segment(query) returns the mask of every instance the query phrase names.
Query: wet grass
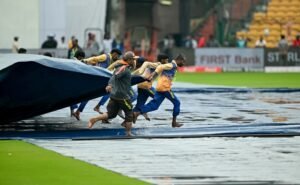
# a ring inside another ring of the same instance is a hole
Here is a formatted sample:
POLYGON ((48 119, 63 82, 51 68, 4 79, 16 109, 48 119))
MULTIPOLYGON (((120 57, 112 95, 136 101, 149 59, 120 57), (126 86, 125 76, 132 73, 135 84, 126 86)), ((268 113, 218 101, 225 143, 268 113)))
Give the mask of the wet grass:
POLYGON ((216 85, 234 86, 239 87, 263 88, 300 88, 300 73, 274 73, 252 72, 227 72, 225 73, 177 73, 176 77, 176 81, 181 82, 187 82, 199 84, 216 85))
POLYGON ((133 184, 138 185, 147 184, 147 183, 115 173, 93 165, 61 155, 51 151, 46 150, 31 144, 20 141, 0 141, 0 170, 1 176, 0 185, 14 185, 18 184, 29 185, 35 185, 39 184, 46 185, 59 185, 64 184, 81 185, 112 184, 118 185, 122 184, 126 185, 133 184))

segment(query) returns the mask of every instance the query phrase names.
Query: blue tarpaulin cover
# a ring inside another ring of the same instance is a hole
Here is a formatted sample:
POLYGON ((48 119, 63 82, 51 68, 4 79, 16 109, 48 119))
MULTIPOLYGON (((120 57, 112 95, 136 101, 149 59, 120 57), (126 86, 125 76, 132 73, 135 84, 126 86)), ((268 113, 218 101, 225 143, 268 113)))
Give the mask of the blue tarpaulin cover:
MULTIPOLYGON (((92 99, 106 94, 105 88, 112 73, 105 69, 87 65, 75 60, 54 58, 39 55, 19 54, 2 54, 0 57, 0 124, 24 119, 39 115, 66 107, 84 100, 92 99)), ((145 80, 141 77, 133 76, 132 81, 133 85, 145 80)))

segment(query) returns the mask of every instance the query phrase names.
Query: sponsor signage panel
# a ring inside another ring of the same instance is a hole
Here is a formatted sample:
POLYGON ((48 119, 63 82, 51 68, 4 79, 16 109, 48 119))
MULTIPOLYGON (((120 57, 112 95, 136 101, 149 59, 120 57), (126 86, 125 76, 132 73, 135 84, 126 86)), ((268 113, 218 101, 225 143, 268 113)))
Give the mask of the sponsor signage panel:
POLYGON ((200 48, 195 50, 195 58, 196 56, 195 64, 196 66, 219 67, 221 67, 226 70, 231 70, 229 69, 238 70, 251 70, 262 69, 264 66, 264 52, 262 48, 206 48, 200 48))
POLYGON ((300 48, 290 48, 287 53, 281 52, 277 49, 266 48, 265 51, 265 66, 300 66, 300 48))

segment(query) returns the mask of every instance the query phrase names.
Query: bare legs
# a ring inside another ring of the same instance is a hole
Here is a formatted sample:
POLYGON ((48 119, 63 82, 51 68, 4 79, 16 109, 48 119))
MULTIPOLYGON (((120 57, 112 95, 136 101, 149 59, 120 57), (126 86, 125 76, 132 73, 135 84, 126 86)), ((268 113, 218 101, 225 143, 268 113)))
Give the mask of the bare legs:
POLYGON ((123 121, 121 125, 125 128, 126 134, 126 136, 132 136, 131 130, 132 128, 132 122, 128 122, 124 121, 124 123, 123 121))
POLYGON ((98 121, 103 120, 107 120, 108 118, 108 114, 106 113, 102 113, 104 114, 101 114, 97 116, 90 119, 88 124, 88 128, 92 128, 94 124, 98 121))
MULTIPOLYGON (((106 113, 102 113, 104 114, 101 114, 97 116, 90 119, 88 123, 88 128, 92 128, 96 122, 106 120, 108 119, 108 114, 106 113)), ((125 121, 121 124, 124 128, 125 126, 126 136, 132 136, 131 130, 132 128, 132 122, 125 122, 125 121)))

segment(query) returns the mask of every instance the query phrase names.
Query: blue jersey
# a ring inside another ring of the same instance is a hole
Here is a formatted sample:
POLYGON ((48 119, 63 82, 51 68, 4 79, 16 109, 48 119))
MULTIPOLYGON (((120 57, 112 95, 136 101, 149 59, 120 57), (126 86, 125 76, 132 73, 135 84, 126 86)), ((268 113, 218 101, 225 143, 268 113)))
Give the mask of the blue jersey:
POLYGON ((108 68, 109 64, 110 66, 111 61, 110 54, 105 54, 106 56, 106 60, 102 62, 100 62, 99 61, 98 66, 104 68, 108 68))
POLYGON ((177 68, 176 64, 172 62, 173 67, 172 68, 171 70, 164 70, 161 75, 164 76, 166 76, 172 79, 173 79, 176 73, 177 69, 177 68))

